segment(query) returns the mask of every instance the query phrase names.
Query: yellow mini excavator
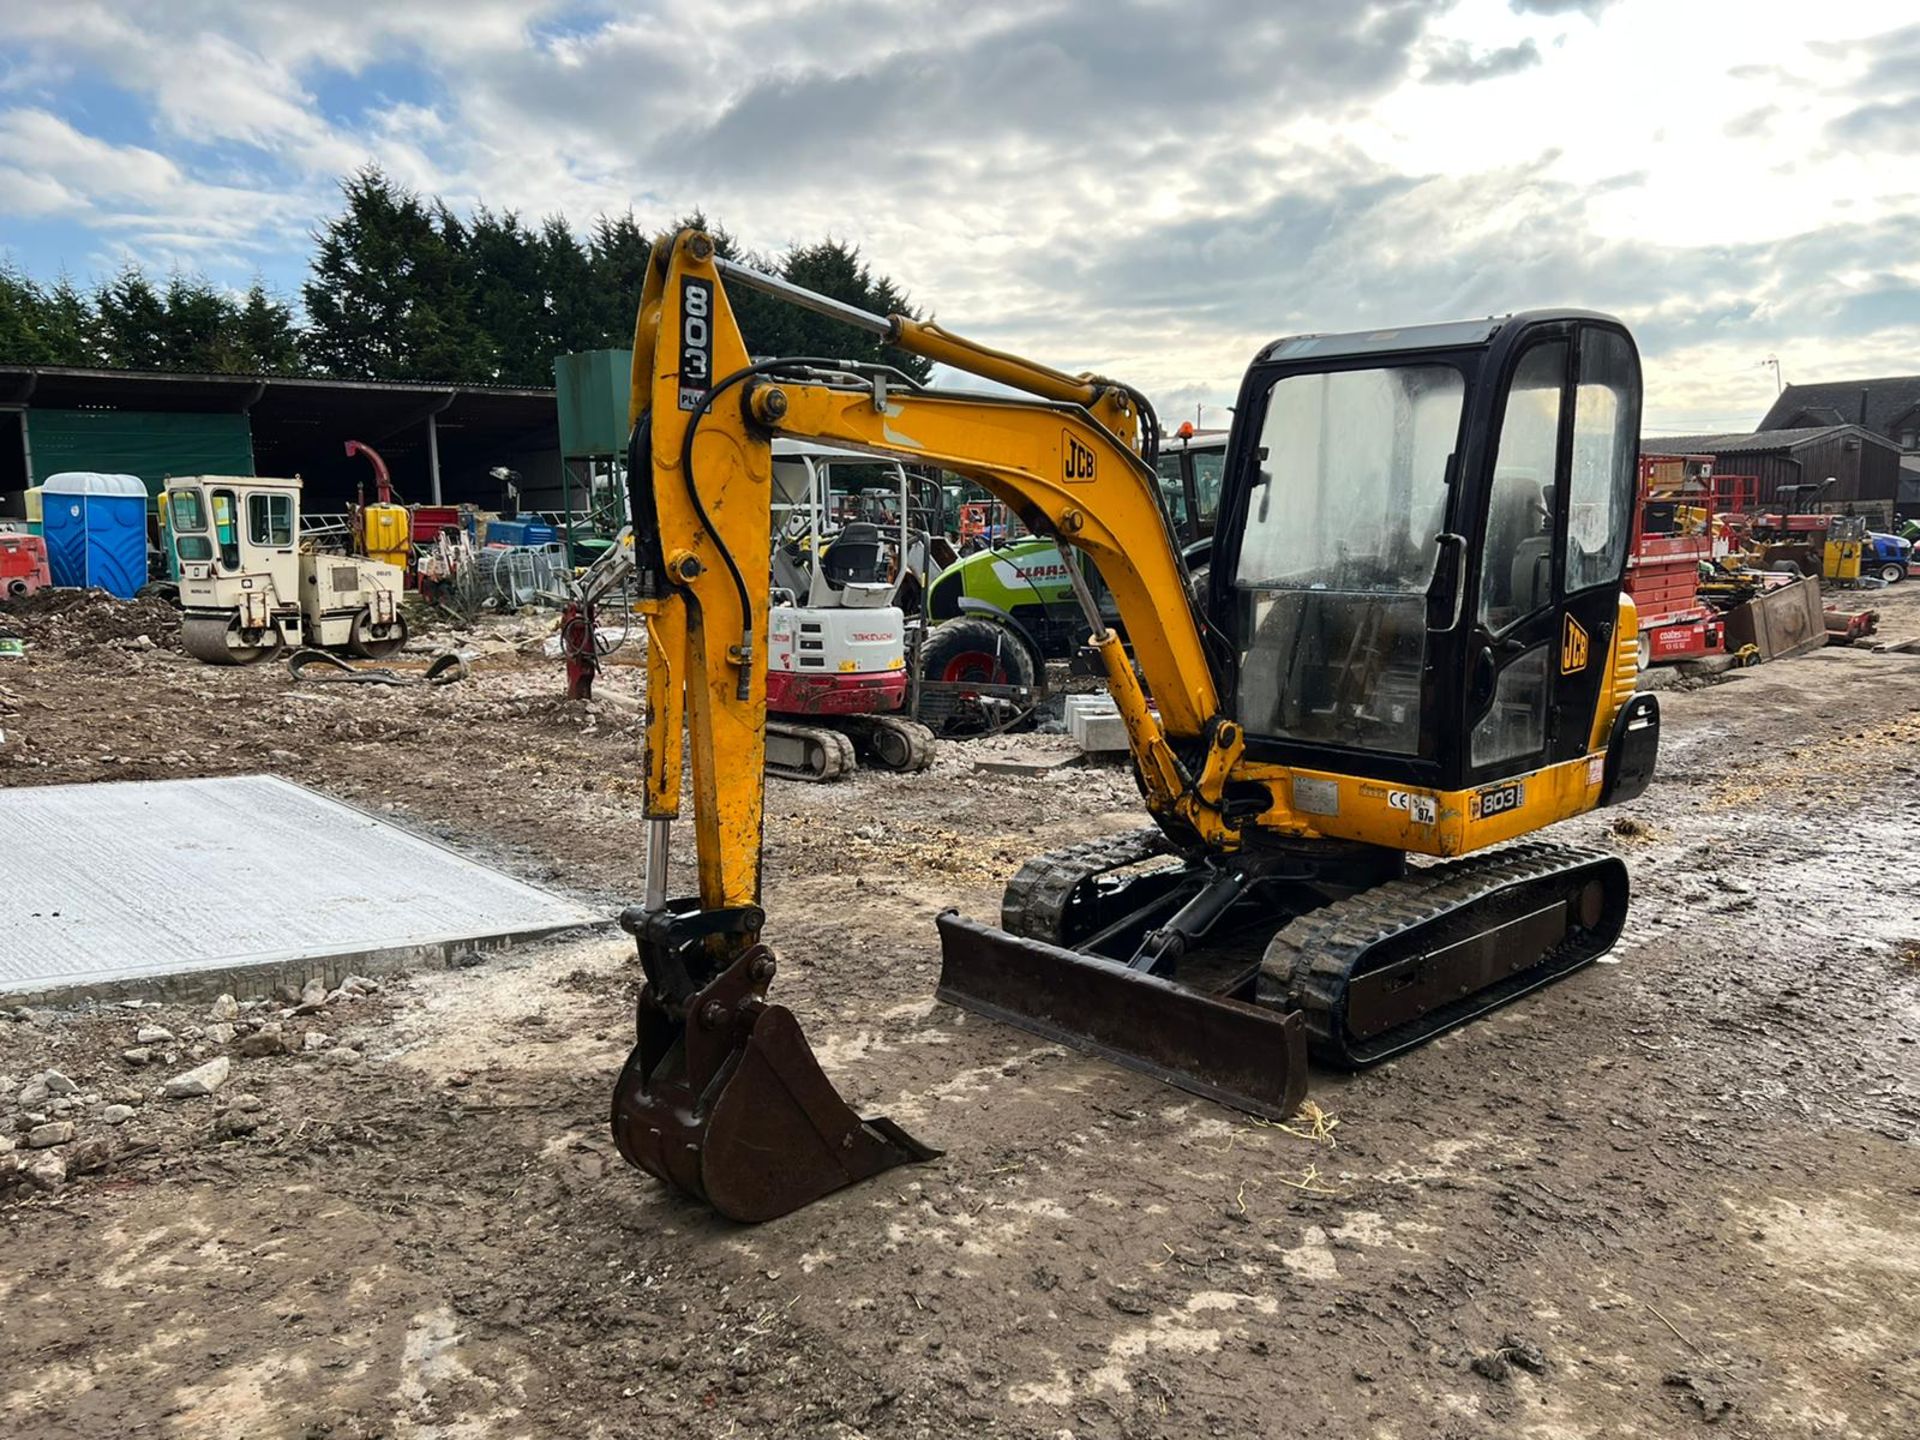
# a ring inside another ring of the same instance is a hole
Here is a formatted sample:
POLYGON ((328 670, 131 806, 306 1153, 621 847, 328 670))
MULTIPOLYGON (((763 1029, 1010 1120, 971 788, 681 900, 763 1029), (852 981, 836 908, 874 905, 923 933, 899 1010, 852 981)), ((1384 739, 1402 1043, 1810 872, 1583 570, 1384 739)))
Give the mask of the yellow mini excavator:
POLYGON ((859 1118, 823 1075, 790 1012, 766 999, 775 968, 759 909, 772 440, 786 436, 907 459, 966 475, 1096 565, 1124 624, 1130 655, 1070 566, 1124 723, 1151 827, 1030 860, 1009 883, 998 927, 943 914, 940 997, 1262 1117, 1286 1118, 1303 1099, 1307 1056, 1348 1068, 1380 1061, 1587 964, 1615 943, 1628 909, 1627 871, 1615 857, 1521 837, 1645 788, 1659 747, 1657 702, 1635 692, 1637 623, 1622 586, 1635 484, 1641 383, 1635 344, 1618 320, 1579 310, 1281 340, 1258 353, 1241 384, 1211 554, 1183 556, 1155 483, 1159 425, 1137 390, 1096 376, 1072 376, 966 341, 926 321, 871 315, 718 259, 709 236, 690 230, 660 241, 645 280, 633 356, 630 471, 640 606, 649 633, 646 900, 623 914, 645 971, 636 1047, 615 1089, 612 1129, 627 1159, 739 1220, 768 1219, 929 1150, 887 1120, 859 1118), (766 291, 1032 398, 940 393, 893 369, 813 356, 750 362, 727 299, 729 286, 766 291), (690 764, 699 894, 667 896, 667 838, 690 764))

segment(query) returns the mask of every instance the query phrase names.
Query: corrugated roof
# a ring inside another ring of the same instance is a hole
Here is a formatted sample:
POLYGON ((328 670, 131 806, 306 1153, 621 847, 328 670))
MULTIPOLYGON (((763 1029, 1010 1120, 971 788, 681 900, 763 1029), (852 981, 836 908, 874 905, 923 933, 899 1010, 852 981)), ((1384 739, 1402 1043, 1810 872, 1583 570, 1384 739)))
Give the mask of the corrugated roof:
POLYGON ((1790 385, 1785 388, 1756 429, 1790 426, 1796 419, 1830 424, 1864 423, 1867 429, 1885 433, 1920 403, 1920 375, 1912 375, 1790 385))
POLYGON ((552 388, 511 386, 449 381, 393 381, 280 374, 181 372, 0 363, 0 378, 20 387, 31 380, 43 385, 67 381, 111 385, 205 386, 225 391, 257 385, 325 391, 376 391, 413 393, 424 396, 443 395, 450 391, 551 399, 556 395, 552 388))
POLYGON ((439 384, 262 376, 148 372, 0 364, 0 404, 23 405, 31 409, 96 409, 187 413, 224 412, 250 415, 256 430, 279 422, 325 426, 357 426, 372 430, 365 438, 377 441, 398 426, 437 413, 442 428, 463 427, 476 432, 522 432, 554 426, 557 416, 555 391, 453 383, 439 384))
POLYGON ((1801 427, 1745 433, 1739 432, 1677 436, 1648 436, 1641 439, 1642 454, 1684 455, 1689 454, 1716 455, 1729 453, 1758 452, 1792 449, 1840 431, 1851 432, 1870 442, 1898 450, 1897 445, 1856 425, 1849 424, 1801 427))

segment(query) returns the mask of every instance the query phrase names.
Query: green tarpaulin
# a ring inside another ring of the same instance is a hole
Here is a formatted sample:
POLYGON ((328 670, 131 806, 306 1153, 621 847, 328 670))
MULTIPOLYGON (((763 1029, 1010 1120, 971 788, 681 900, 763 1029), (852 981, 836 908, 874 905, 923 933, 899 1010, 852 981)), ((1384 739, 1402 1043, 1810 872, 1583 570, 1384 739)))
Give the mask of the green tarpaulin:
POLYGON ((235 413, 216 414, 42 409, 26 411, 34 485, 59 472, 73 471, 132 474, 144 480, 151 496, 160 492, 168 475, 253 475, 254 469, 249 417, 235 413))

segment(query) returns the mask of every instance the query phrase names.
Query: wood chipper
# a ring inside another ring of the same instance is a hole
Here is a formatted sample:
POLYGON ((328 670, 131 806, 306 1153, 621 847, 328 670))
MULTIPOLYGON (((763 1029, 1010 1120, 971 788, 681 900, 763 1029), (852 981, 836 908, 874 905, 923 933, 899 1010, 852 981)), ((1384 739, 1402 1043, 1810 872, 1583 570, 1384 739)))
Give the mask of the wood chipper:
POLYGON ((412 515, 408 508, 395 500, 389 471, 382 457, 371 447, 357 440, 347 440, 344 447, 347 458, 364 457, 373 468, 376 486, 376 501, 366 504, 362 490, 351 512, 353 541, 358 554, 407 570, 412 556, 412 515))
POLYGON ((166 483, 168 530, 180 580, 183 646, 191 655, 212 664, 250 664, 301 644, 343 649, 363 658, 382 658, 400 650, 409 635, 400 609, 404 572, 398 566, 356 557, 306 552, 299 545, 301 480, 252 477, 170 477, 166 483))

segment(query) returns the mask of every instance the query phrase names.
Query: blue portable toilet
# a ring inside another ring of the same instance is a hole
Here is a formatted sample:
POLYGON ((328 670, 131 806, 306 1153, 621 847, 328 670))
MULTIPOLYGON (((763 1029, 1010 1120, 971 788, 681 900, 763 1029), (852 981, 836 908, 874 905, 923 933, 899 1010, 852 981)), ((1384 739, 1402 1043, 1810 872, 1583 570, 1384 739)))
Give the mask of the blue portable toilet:
POLYGON ((137 475, 65 472, 49 476, 42 486, 42 520, 52 582, 56 586, 99 588, 121 598, 132 598, 147 579, 147 487, 137 475))

